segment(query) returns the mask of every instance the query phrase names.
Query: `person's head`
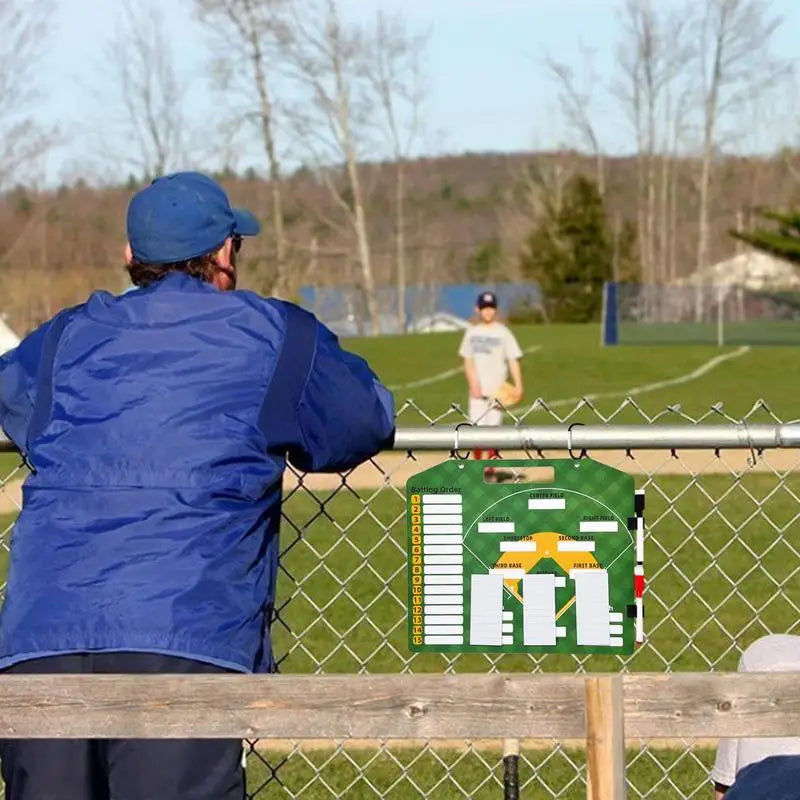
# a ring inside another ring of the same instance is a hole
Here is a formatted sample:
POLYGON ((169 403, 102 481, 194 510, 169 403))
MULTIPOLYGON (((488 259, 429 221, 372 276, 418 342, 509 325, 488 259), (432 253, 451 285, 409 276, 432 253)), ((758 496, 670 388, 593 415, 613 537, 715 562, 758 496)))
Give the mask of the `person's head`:
POLYGON ((497 313, 497 299, 495 294, 487 291, 479 295, 476 304, 476 310, 478 315, 483 323, 488 324, 495 320, 497 313))
POLYGON ((197 172, 181 172, 158 178, 132 198, 128 208, 126 257, 127 267, 132 283, 139 287, 148 286, 171 272, 182 272, 199 278, 224 291, 235 289, 237 279, 236 264, 243 237, 258 235, 261 225, 249 211, 232 207, 223 188, 209 177, 197 172))

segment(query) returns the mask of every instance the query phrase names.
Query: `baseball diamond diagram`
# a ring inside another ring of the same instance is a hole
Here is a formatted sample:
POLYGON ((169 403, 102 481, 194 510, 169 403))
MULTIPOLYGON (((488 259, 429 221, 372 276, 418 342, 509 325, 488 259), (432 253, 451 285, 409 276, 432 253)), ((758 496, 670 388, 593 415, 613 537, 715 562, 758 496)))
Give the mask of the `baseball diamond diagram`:
POLYGON ((529 652, 630 654, 643 639, 644 541, 644 492, 635 490, 633 478, 620 470, 584 458, 532 461, 493 461, 493 467, 535 477, 524 482, 486 483, 484 476, 486 462, 450 460, 411 477, 407 483, 409 645, 412 652, 529 652))

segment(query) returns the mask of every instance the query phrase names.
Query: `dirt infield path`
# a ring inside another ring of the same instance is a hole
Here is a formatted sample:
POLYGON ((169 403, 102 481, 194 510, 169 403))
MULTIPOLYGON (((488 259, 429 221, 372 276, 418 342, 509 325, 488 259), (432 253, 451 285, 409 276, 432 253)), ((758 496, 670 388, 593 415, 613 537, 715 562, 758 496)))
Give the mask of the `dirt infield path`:
MULTIPOLYGON (((763 473, 776 472, 780 474, 800 471, 800 450, 773 450, 758 458, 754 466, 750 466, 751 452, 747 449, 722 451, 718 457, 708 450, 683 450, 675 457, 662 450, 636 450, 631 459, 623 450, 597 451, 591 455, 598 461, 616 467, 635 475, 681 475, 763 473)), ((404 487, 408 478, 447 459, 447 453, 441 452, 418 453, 412 458, 403 453, 386 453, 359 467, 346 477, 348 485, 356 489, 377 489, 383 486, 404 487)), ((15 513, 21 502, 22 479, 14 479, 0 487, 0 514, 15 513)), ((303 486, 313 490, 332 490, 342 485, 341 475, 310 474, 303 477, 303 486)), ((292 473, 287 471, 284 485, 287 490, 297 486, 298 480, 292 473)), ((551 458, 567 458, 567 452, 552 451, 545 454, 551 458)), ((508 452, 505 457, 526 459, 525 453, 508 452)))

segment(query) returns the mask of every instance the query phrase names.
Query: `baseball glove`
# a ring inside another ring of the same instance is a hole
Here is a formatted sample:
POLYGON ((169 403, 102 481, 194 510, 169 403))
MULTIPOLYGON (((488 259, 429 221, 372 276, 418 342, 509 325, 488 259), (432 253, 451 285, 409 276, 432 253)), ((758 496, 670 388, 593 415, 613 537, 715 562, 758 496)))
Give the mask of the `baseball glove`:
POLYGON ((504 382, 494 393, 492 397, 502 406, 508 408, 518 403, 522 397, 522 393, 512 384, 508 382, 504 382))

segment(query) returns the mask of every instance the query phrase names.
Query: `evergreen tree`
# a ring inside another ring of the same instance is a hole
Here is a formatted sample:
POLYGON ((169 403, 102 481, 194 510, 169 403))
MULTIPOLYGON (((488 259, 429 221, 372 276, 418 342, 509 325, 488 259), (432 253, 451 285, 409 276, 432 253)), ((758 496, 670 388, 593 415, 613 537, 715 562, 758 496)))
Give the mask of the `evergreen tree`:
POLYGON ((478 245, 469 256, 466 267, 467 278, 472 282, 482 284, 504 280, 502 265, 502 250, 500 242, 495 238, 478 245))
MULTIPOLYGON (((586 322, 598 320, 601 314, 603 283, 613 279, 614 255, 613 238, 609 229, 602 198, 594 181, 580 175, 571 179, 565 187, 562 200, 558 208, 549 203, 543 221, 528 237, 521 255, 521 267, 524 275, 538 284, 543 296, 542 301, 546 318, 553 322, 586 322)), ((626 225, 625 236, 620 237, 619 245, 627 250, 618 254, 620 266, 625 265, 626 272, 632 272, 633 251, 635 240, 635 230, 626 225)))
POLYGON ((779 212, 766 209, 761 209, 757 212, 763 220, 773 223, 772 227, 760 227, 748 232, 729 231, 731 235, 759 250, 795 263, 800 263, 800 211, 795 210, 784 212, 779 212))

